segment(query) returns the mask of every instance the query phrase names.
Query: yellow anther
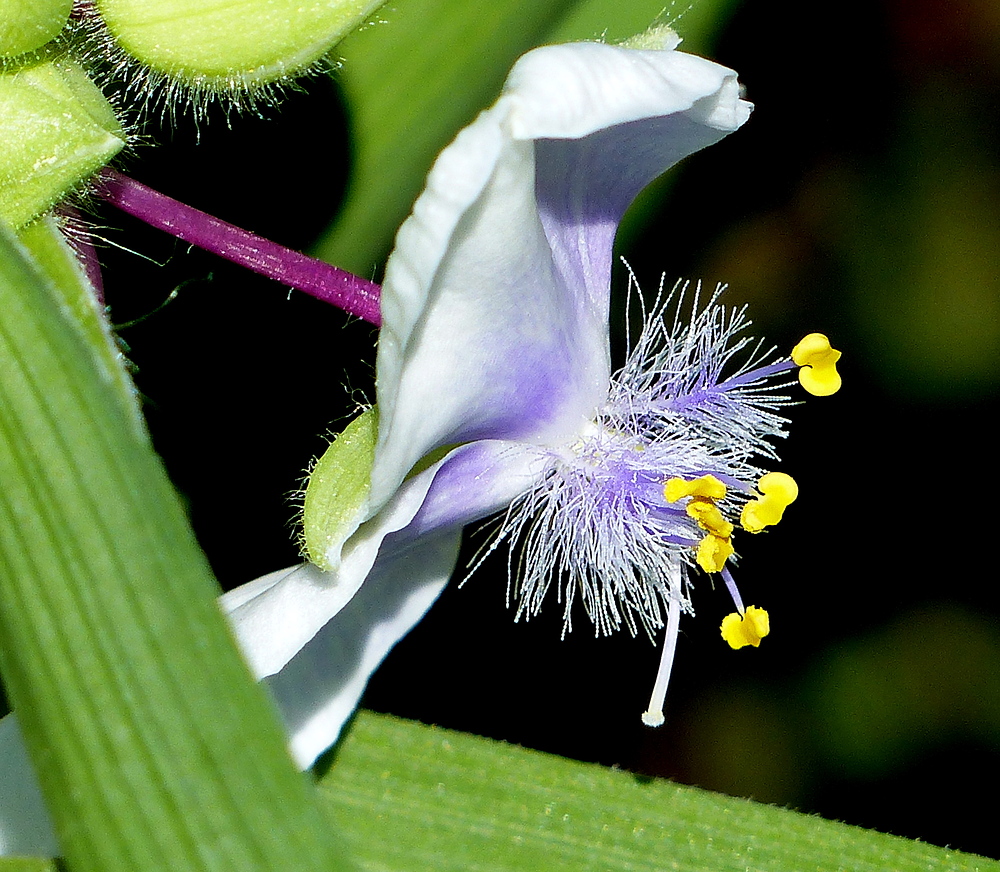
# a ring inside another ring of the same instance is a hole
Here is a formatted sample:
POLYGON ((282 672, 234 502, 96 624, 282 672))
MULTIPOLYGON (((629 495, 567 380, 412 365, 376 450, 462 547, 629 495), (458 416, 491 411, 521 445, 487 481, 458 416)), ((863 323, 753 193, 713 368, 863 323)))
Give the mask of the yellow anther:
POLYGON ((793 361, 800 367, 799 380, 805 390, 816 396, 828 396, 834 394, 841 388, 842 380, 836 369, 836 364, 842 353, 832 348, 827 337, 820 333, 811 333, 804 337, 793 349, 791 355, 793 361))
POLYGON ((710 573, 721 572, 727 559, 734 553, 734 549, 729 539, 709 533, 699 542, 696 558, 698 565, 706 572, 710 573))
POLYGON ((785 508, 797 498, 798 486, 790 475, 779 472, 771 472, 762 476, 758 483, 757 488, 762 495, 744 505, 741 515, 741 524, 744 529, 752 533, 759 533, 766 527, 776 524, 781 520, 785 508))
POLYGON ((734 525, 725 519, 713 500, 705 497, 692 497, 686 508, 687 514, 696 521, 702 529, 722 538, 728 538, 734 530, 734 525))
POLYGON ((718 479, 710 474, 689 481, 678 477, 669 479, 664 485, 664 496, 669 503, 673 503, 685 497, 703 497, 714 500, 724 498, 726 494, 726 486, 718 479))
POLYGON ((748 645, 758 647, 762 638, 769 634, 769 617, 767 611, 751 605, 746 610, 744 615, 733 613, 726 616, 723 620, 721 626, 721 634, 724 640, 734 649, 739 649, 748 645))

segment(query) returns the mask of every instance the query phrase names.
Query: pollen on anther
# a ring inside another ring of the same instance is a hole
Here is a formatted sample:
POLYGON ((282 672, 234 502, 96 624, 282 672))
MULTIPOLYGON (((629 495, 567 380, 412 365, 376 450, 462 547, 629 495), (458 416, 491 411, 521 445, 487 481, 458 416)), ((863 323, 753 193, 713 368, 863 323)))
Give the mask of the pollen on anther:
POLYGON ((798 497, 798 486, 792 477, 785 473, 777 472, 770 472, 761 477, 757 486, 760 495, 746 504, 741 513, 741 524, 746 531, 753 533, 761 532, 765 527, 775 525, 781 520, 784 510, 798 497))
POLYGON ((837 371, 836 365, 841 356, 841 352, 832 348, 828 338, 823 333, 812 333, 805 336, 793 349, 791 355, 793 362, 800 367, 799 379, 804 389, 815 396, 830 396, 840 389, 842 382, 841 377, 837 371))
POLYGON ((758 647, 762 638, 769 634, 769 616, 766 610, 750 605, 743 614, 731 613, 724 618, 721 625, 721 634, 724 640, 735 650, 749 645, 754 647, 758 647))
POLYGON ((721 572, 728 558, 733 555, 734 549, 729 538, 725 538, 709 532, 699 543, 696 558, 698 564, 706 573, 714 573, 721 572))
POLYGON ((664 486, 664 495, 667 502, 673 503, 685 497, 700 497, 712 500, 724 499, 727 492, 726 485, 713 475, 706 475, 692 480, 687 480, 677 477, 669 479, 664 486))

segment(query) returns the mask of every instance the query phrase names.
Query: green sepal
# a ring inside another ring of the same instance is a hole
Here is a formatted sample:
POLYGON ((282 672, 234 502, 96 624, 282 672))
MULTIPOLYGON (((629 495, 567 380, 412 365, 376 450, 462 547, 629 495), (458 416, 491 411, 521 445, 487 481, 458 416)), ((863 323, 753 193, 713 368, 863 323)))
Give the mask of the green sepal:
POLYGON ((305 493, 302 519, 304 549, 308 559, 324 570, 335 569, 339 561, 340 550, 347 539, 357 528, 368 503, 371 470, 373 465, 378 434, 378 410, 374 406, 355 418, 333 442, 311 468, 305 493))
POLYGON ((0 71, 0 142, 5 143, 0 155, 0 218, 16 228, 23 226, 51 208, 119 152, 125 144, 126 137, 109 103, 80 67, 69 60, 42 59, 17 68, 0 71))
POLYGON ((236 0, 113 0, 98 0, 97 6, 108 29, 123 50, 144 65, 160 73, 196 87, 231 87, 263 85, 304 69, 328 52, 341 38, 361 24, 384 0, 236 0))
POLYGON ((57 36, 67 22, 72 6, 72 0, 4 0, 0 18, 0 57, 12 57, 38 49, 57 36))

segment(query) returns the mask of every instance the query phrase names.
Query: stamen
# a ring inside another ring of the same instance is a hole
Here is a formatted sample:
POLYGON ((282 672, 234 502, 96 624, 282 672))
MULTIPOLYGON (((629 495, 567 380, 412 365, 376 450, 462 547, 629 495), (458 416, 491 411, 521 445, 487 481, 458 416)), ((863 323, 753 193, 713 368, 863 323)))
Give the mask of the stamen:
POLYGON ((727 491, 726 487, 719 479, 712 475, 706 475, 690 481, 677 477, 669 479, 664 486, 664 497, 670 504, 686 497, 703 497, 709 499, 721 499, 725 497, 727 491))
POLYGON ((733 600, 734 604, 740 615, 745 614, 745 609, 738 588, 732 575, 728 569, 722 568, 721 575, 733 600))
POLYGON ((716 573, 721 572, 727 559, 734 554, 734 549, 729 538, 725 538, 709 533, 700 541, 696 557, 697 564, 707 573, 716 573))
POLYGON ((673 598, 669 600, 668 610, 667 625, 660 662, 648 709, 642 715, 642 721, 646 726, 655 727, 661 726, 665 720, 663 712, 664 703, 672 668, 678 634, 681 605, 679 599, 673 598))
POLYGON ((379 302, 380 288, 375 284, 324 262, 275 243, 179 202, 111 169, 104 169, 94 190, 102 199, 125 212, 180 239, 340 308, 352 315, 379 326, 381 322, 379 302))
POLYGON ((765 527, 777 524, 781 520, 784 510, 797 498, 798 492, 797 484, 791 476, 780 472, 770 472, 760 478, 757 488, 762 495, 744 505, 741 515, 741 526, 751 533, 761 532, 765 527))
POLYGON ((721 634, 725 641, 735 650, 750 645, 754 647, 758 647, 762 638, 769 634, 769 616, 766 610, 750 605, 743 615, 732 613, 724 618, 721 625, 721 634))
POLYGON ((696 520, 700 528, 709 533, 699 543, 696 558, 697 563, 705 572, 714 573, 722 570, 727 559, 735 552, 729 538, 734 526, 726 520, 716 505, 714 500, 725 498, 727 491, 726 485, 714 476, 709 474, 689 481, 679 477, 669 479, 664 486, 664 497, 670 504, 688 496, 689 500, 686 509, 688 516, 696 520))
POLYGON ((727 539, 734 531, 734 525, 726 520, 712 499, 701 497, 691 497, 686 509, 688 515, 696 521, 701 529, 705 530, 721 538, 727 539))
POLYGON ((836 369, 836 364, 842 353, 832 348, 828 338, 823 333, 810 333, 793 348, 791 355, 794 362, 800 367, 799 380, 805 390, 816 396, 828 396, 834 394, 841 388, 842 380, 836 369))

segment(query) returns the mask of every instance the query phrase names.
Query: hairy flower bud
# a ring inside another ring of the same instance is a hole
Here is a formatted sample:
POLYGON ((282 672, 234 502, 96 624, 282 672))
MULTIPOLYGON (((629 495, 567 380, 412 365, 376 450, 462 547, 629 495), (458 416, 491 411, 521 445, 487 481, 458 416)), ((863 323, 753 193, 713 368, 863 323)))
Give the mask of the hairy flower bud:
POLYGON ((124 146, 126 138, 111 106, 78 65, 66 60, 47 60, 0 73, 0 140, 5 144, 0 153, 0 218, 16 227, 26 224, 53 206, 85 179, 104 165, 124 146))
POLYGON ((0 12, 0 57, 13 57, 39 48, 54 38, 66 24, 72 7, 72 0, 4 0, 2 12, 0 12))
POLYGON ((141 64, 159 73, 196 87, 229 86, 262 86, 303 70, 315 62, 381 4, 381 0, 211 0, 163 0, 154 4, 144 0, 97 0, 97 10, 118 45, 141 64))

